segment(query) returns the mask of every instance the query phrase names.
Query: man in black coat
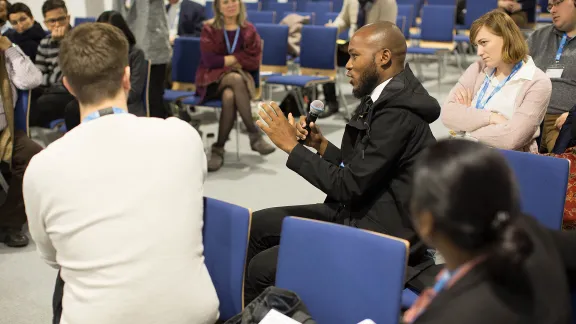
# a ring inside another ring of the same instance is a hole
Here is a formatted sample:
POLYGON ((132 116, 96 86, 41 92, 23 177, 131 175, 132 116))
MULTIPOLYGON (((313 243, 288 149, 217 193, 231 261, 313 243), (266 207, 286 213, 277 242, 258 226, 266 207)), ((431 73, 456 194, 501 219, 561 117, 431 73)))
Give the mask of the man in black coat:
POLYGON ((390 22, 378 22, 359 29, 352 38, 349 45, 349 53, 351 57, 346 66, 355 97, 362 98, 362 103, 346 127, 341 146, 337 148, 322 135, 317 125, 311 122, 309 135, 289 114, 287 119, 276 104, 264 105, 260 113, 259 125, 275 145, 289 154, 287 166, 328 195, 324 203, 301 206, 279 207, 259 211, 253 214, 247 260, 248 267, 245 294, 247 304, 269 285, 274 284, 279 242, 283 217, 291 215, 342 224, 387 234, 408 240, 411 244, 410 265, 416 265, 423 261, 426 247, 421 243, 413 229, 409 215, 409 203, 414 161, 423 150, 436 141, 428 125, 440 116, 440 106, 435 98, 430 96, 405 63, 406 41, 400 29, 390 22), (305 145, 316 149, 317 155, 298 143, 297 138, 305 139, 305 145))
POLYGON ((170 0, 166 8, 168 15, 168 26, 170 31, 171 43, 173 43, 174 38, 177 36, 199 37, 202 29, 202 25, 205 19, 206 21, 204 7, 196 2, 189 0, 170 0))

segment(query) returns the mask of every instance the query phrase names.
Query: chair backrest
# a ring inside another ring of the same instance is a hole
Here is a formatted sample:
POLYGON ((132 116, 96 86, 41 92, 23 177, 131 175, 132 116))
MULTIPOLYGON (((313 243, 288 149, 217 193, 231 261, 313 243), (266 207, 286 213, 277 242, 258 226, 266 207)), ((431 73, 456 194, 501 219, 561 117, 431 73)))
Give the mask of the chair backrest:
MULTIPOLYGON (((268 3, 266 8, 264 9, 267 11, 275 11, 276 13, 276 17, 280 17, 284 17, 286 12, 294 12, 295 10, 295 3, 290 1, 285 3, 271 2, 268 3)), ((281 18, 279 18, 278 24, 280 22, 281 18)))
POLYGON ((366 319, 370 319, 379 324, 398 323, 402 292, 409 246, 407 241, 377 233, 366 231, 351 227, 292 217, 288 217, 283 221, 276 279, 276 286, 293 291, 299 295, 315 320, 319 323, 344 324, 357 323, 366 319))
POLYGON ((264 42, 264 47, 262 61, 261 72, 270 72, 287 73, 288 71, 286 55, 288 48, 288 38, 289 28, 287 25, 271 24, 254 24, 261 38, 264 42))
POLYGON ((414 21, 414 9, 415 11, 414 5, 406 4, 399 4, 398 7, 398 16, 402 16, 406 17, 407 26, 408 30, 412 25, 414 21))
POLYGON ((273 11, 247 11, 247 20, 254 24, 262 24, 260 23, 268 24, 272 24, 276 23, 276 13, 273 11))
POLYGON ((14 117, 15 125, 15 129, 20 130, 26 132, 30 137, 29 128, 29 115, 30 107, 31 99, 30 101, 31 95, 31 90, 17 90, 17 98, 15 108, 15 113, 14 117))
POLYGON ((331 12, 333 11, 332 6, 333 6, 332 2, 328 1, 320 1, 314 2, 306 1, 303 9, 298 8, 299 12, 301 10, 307 12, 313 12, 317 14, 315 15, 319 15, 322 14, 326 12, 331 12))
POLYGON ((260 11, 259 10, 261 9, 261 5, 260 2, 251 3, 247 2, 244 2, 244 3, 246 10, 260 11))
MULTIPOLYGON (((549 1, 547 0, 538 0, 538 6, 539 4, 541 11, 539 12, 544 13, 548 13, 548 9, 547 8, 549 1)), ((575 319, 576 321, 576 318, 575 319)))
MULTIPOLYGON (((404 5, 402 6, 408 5, 412 6, 412 19, 410 23, 410 27, 416 26, 416 18, 420 15, 422 7, 423 1, 421 0, 397 0, 398 5, 404 5)), ((400 7, 398 8, 399 12, 398 14, 400 15, 400 7)))
POLYGON ((453 42, 454 36, 456 6, 437 5, 425 5, 422 10, 421 35, 421 40, 425 41, 442 42, 453 42))
POLYGON ((212 1, 206 1, 205 6, 205 11, 204 9, 205 17, 206 19, 210 19, 214 17, 214 11, 213 6, 214 2, 212 1))
POLYGON ((569 170, 569 162, 564 159, 556 158, 528 153, 513 151, 501 150, 502 154, 507 158, 508 162, 515 174, 519 187, 521 198, 521 202, 523 211, 539 220, 544 225, 552 229, 559 229, 561 228, 567 189, 569 170))
POLYGON ((331 27, 304 25, 301 31, 301 45, 300 60, 301 74, 306 75, 320 75, 336 77, 336 54, 337 28, 331 27))
POLYGON ((396 24, 400 29, 406 38, 408 38, 410 33, 409 34, 408 20, 406 16, 397 15, 396 24))
POLYGON ((314 25, 315 24, 315 20, 316 14, 313 12, 302 12, 297 11, 293 12, 284 12, 284 16, 279 20, 281 21, 286 17, 291 14, 294 14, 305 17, 310 17, 309 23, 310 25, 314 25))
POLYGON ((457 5, 457 1, 455 0, 427 0, 427 4, 430 5, 448 5, 455 6, 457 5))
POLYGON ((77 26, 84 23, 91 23, 96 22, 96 18, 94 17, 76 17, 74 21, 74 25, 77 26))
POLYGON ((142 100, 145 110, 147 118, 148 117, 150 117, 150 109, 149 96, 150 82, 151 62, 147 60, 146 59, 145 63, 147 67, 145 78, 146 82, 145 81, 145 86, 142 95, 142 100))
POLYGON ((226 320, 241 312, 244 307, 243 291, 244 287, 244 273, 248 240, 251 222, 251 214, 250 210, 231 204, 209 198, 204 198, 204 219, 203 236, 205 263, 217 293, 220 304, 219 308, 220 314, 220 319, 226 320))
POLYGON ((473 22, 488 12, 497 8, 498 8, 498 0, 484 0, 480 1, 466 1, 466 11, 464 19, 464 26, 466 29, 470 29, 473 22))
POLYGON ((335 12, 339 13, 342 9, 344 0, 332 0, 332 11, 335 12))
POLYGON ((196 37, 179 37, 175 39, 173 50, 172 63, 172 75, 173 89, 187 89, 190 91, 194 90, 195 77, 200 60, 200 38, 196 37))
MULTIPOLYGON (((322 26, 323 26, 327 23, 335 21, 339 13, 337 12, 326 12, 324 13, 320 13, 316 15, 315 20, 315 25, 322 26)), ((347 40, 348 40, 349 36, 349 29, 345 29, 347 30, 343 30, 338 36, 338 39, 347 40)))

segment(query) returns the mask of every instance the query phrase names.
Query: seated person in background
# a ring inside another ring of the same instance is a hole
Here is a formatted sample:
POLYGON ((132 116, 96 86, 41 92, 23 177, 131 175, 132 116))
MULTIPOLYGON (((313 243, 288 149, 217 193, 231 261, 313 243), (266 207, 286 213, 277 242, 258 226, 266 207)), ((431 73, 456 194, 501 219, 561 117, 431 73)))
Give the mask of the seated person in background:
POLYGON ((9 1, 5 0, 0 0, 0 34, 6 36, 10 36, 14 31, 8 19, 9 19, 8 15, 8 11, 11 5, 9 1))
POLYGON ((23 3, 15 3, 10 8, 8 13, 9 19, 15 31, 8 36, 12 42, 18 45, 29 58, 35 63, 37 53, 41 40, 46 37, 46 32, 38 22, 36 22, 29 7, 23 3))
POLYGON ((51 33, 42 40, 38 48, 36 59, 36 65, 43 74, 43 79, 42 86, 35 89, 32 94, 29 122, 30 126, 47 127, 50 122, 54 120, 64 118, 65 106, 74 99, 62 83, 62 75, 59 63, 60 42, 71 28, 70 23, 70 16, 63 0, 47 0, 42 7, 42 11, 45 19, 45 23, 51 33))
POLYGON ((541 148, 541 152, 552 152, 560 130, 565 121, 569 111, 576 102, 576 43, 574 39, 576 35, 576 0, 549 0, 548 10, 554 18, 553 23, 534 32, 528 40, 530 52, 537 67, 545 71, 552 81, 552 94, 543 125, 541 148))
POLYGON ((306 123, 303 116, 296 126, 291 115, 286 119, 277 105, 263 105, 258 124, 278 148, 289 154, 286 166, 328 195, 324 203, 300 206, 278 207, 259 211, 253 214, 247 260, 248 269, 245 294, 247 303, 259 295, 266 287, 274 284, 281 228, 284 217, 293 215, 351 226, 387 234, 405 239, 411 243, 410 260, 409 264, 413 266, 425 261, 424 253, 426 249, 419 241, 410 222, 408 211, 414 160, 424 149, 435 141, 429 125, 440 116, 440 107, 436 99, 430 96, 405 63, 406 51, 406 41, 400 29, 391 22, 378 22, 359 29, 352 38, 349 45, 350 59, 346 66, 355 98, 362 98, 362 102, 346 128, 340 149, 328 141, 321 133, 317 125, 311 123, 309 133, 303 129, 301 123, 306 123), (305 141, 305 145, 316 149, 317 155, 297 142, 297 137, 305 141))
POLYGON ((180 36, 199 37, 201 33, 203 23, 205 20, 204 7, 196 2, 189 0, 169 0, 166 6, 168 17, 168 24, 170 35, 170 43, 174 44, 174 39, 180 36))
POLYGON ((265 141, 253 120, 251 110, 251 101, 255 96, 255 84, 251 73, 258 73, 262 53, 261 40, 254 26, 246 20, 246 10, 242 0, 215 0, 214 5, 214 18, 210 20, 203 26, 201 38, 201 59, 196 76, 196 90, 203 100, 222 99, 222 110, 219 122, 218 138, 212 147, 210 160, 208 162, 208 171, 218 171, 224 163, 224 146, 234 125, 238 112, 248 131, 252 150, 264 155, 274 152, 275 148, 265 141))
POLYGON ((65 85, 79 100, 82 123, 33 158, 25 174, 24 195, 30 232, 43 259, 51 266, 58 269, 64 282, 61 323, 108 324, 141 323, 212 324, 218 319, 218 299, 204 262, 202 236, 203 212, 203 184, 206 177, 206 160, 200 135, 190 125, 178 119, 140 118, 128 113, 127 99, 130 86, 129 45, 125 35, 117 28, 103 23, 79 25, 62 41, 60 59, 65 85), (173 162, 169 171, 149 173, 150 166, 167 160, 173 162), (158 194, 158 186, 162 188, 162 194, 158 194))
MULTIPOLYGON (((325 26, 338 27, 338 34, 348 29, 349 39, 360 28, 366 24, 370 24, 381 21, 386 21, 396 23, 396 19, 398 10, 396 1, 390 0, 368 1, 344 0, 342 8, 335 21, 327 24, 325 26)), ((323 85, 323 92, 328 109, 319 118, 325 118, 331 116, 339 111, 339 104, 336 94, 336 88, 334 83, 327 83, 323 85)), ((347 45, 338 45, 337 56, 338 66, 344 66, 349 59, 347 45)))
MULTIPOLYGON (((142 99, 142 95, 145 90, 146 81, 146 75, 148 72, 148 68, 143 51, 136 45, 136 41, 134 36, 120 13, 116 11, 106 11, 98 17, 97 22, 108 23, 120 29, 127 38, 129 45, 130 82, 131 86, 128 98, 128 112, 137 116, 146 116, 145 108, 142 99)), ((73 100, 67 105, 65 114, 66 128, 68 132, 80 123, 80 108, 77 100, 73 100)))
POLYGON ((16 89, 27 90, 38 86, 42 80, 42 74, 34 65, 30 58, 25 55, 19 47, 14 45, 6 36, 0 36, 0 82, 4 86, 0 86, 0 167, 0 171, 6 170, 9 177, 9 188, 6 200, 0 207, 0 241, 11 247, 22 247, 28 245, 29 240, 23 232, 22 228, 26 221, 26 216, 22 191, 22 182, 27 165, 31 158, 40 151, 41 147, 28 137, 24 131, 15 129, 14 116, 14 109, 18 98, 16 89))
POLYGON ((436 284, 423 292, 412 308, 404 314, 403 323, 426 324, 465 324, 508 323, 537 324, 545 323, 570 324, 572 311, 570 292, 576 276, 576 233, 554 231, 540 225, 537 220, 521 213, 518 188, 512 172, 503 156, 497 151, 481 144, 463 140, 443 140, 430 148, 418 160, 415 170, 411 209, 414 226, 422 240, 442 254, 445 259, 445 269, 438 275, 436 284))
POLYGON ((508 14, 519 28, 529 28, 529 14, 530 12, 534 13, 536 6, 536 0, 498 0, 498 6, 500 10, 508 14))
POLYGON ((508 15, 496 10, 483 15, 472 24, 470 38, 478 47, 478 55, 482 58, 468 68, 451 91, 442 109, 442 120, 445 126, 452 130, 452 135, 479 141, 496 148, 521 151, 538 152, 536 139, 539 135, 539 127, 543 119, 551 95, 551 82, 544 72, 537 68, 528 53, 527 45, 519 29, 508 15))

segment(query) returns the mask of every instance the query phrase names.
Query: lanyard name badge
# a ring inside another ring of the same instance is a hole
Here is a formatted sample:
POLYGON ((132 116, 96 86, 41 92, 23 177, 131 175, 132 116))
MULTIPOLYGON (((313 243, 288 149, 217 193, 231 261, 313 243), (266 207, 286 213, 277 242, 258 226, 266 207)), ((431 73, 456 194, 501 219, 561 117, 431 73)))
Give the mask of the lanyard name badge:
POLYGON ((560 44, 555 57, 555 63, 546 70, 546 74, 547 74, 549 78, 561 78, 564 70, 564 65, 560 64, 560 60, 563 53, 564 49, 565 46, 568 41, 568 37, 566 33, 565 32, 560 42, 560 44))
POLYGON ((128 113, 124 110, 119 108, 113 107, 111 108, 107 108, 99 110, 90 114, 83 119, 82 122, 87 122, 98 118, 102 116, 113 114, 121 114, 128 113))
POLYGON ((227 31, 224 28, 223 30, 227 48, 228 52, 228 54, 233 54, 236 48, 239 36, 240 30, 240 28, 238 28, 235 33, 234 41, 231 47, 230 42, 227 31))
POLYGON ((477 99, 476 106, 479 109, 484 109, 485 106, 492 97, 501 90, 506 83, 517 73, 522 66, 523 62, 521 61, 515 65, 512 71, 508 77, 507 77, 501 82, 496 87, 488 97, 484 100, 483 100, 486 94, 492 76, 494 76, 496 69, 493 70, 489 78, 487 75, 483 85, 483 86, 479 94, 477 99))

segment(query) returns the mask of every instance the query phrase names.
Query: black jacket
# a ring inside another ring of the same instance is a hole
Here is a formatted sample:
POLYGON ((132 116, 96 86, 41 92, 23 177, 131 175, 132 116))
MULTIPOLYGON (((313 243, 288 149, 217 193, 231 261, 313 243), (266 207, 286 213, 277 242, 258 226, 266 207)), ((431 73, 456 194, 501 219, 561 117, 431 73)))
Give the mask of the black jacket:
POLYGON ((436 99, 430 96, 407 65, 404 71, 392 78, 370 110, 363 112, 361 106, 346 127, 340 150, 330 142, 322 158, 299 144, 290 154, 287 166, 328 195, 327 202, 339 202, 342 208, 339 217, 345 224, 402 238, 409 240, 414 248, 411 252, 421 252, 423 247, 413 229, 409 216, 409 203, 414 162, 420 153, 435 140, 429 125, 439 117, 441 108, 436 99))
POLYGON ((31 28, 27 30, 20 34, 15 31, 5 34, 11 41, 13 43, 19 46, 26 55, 34 62, 35 62, 37 52, 40 42, 47 34, 46 32, 38 22, 35 22, 31 28))
POLYGON ((145 90, 147 80, 146 76, 148 72, 148 67, 144 52, 138 46, 134 45, 129 48, 129 64, 131 73, 130 77, 131 87, 128 97, 128 109, 130 113, 139 116, 145 116, 146 114, 145 107, 143 101, 143 93, 145 90))
POLYGON ((534 244, 534 251, 520 272, 514 274, 514 280, 510 280, 503 284, 497 284, 490 278, 485 267, 480 264, 467 273, 450 288, 441 292, 432 301, 429 306, 414 323, 415 324, 534 324, 571 324, 572 310, 570 294, 576 278, 576 232, 555 231, 545 228, 533 218, 526 216, 519 220, 519 225, 526 230, 534 244))
MULTIPOLYGON (((178 28, 178 35, 180 36, 199 37, 202 30, 203 22, 206 20, 204 7, 196 2, 189 0, 183 0, 180 6, 180 12, 178 28)), ((171 5, 169 3, 166 7, 167 12, 171 5)), ((169 26, 170 24, 173 22, 169 22, 169 26)))

